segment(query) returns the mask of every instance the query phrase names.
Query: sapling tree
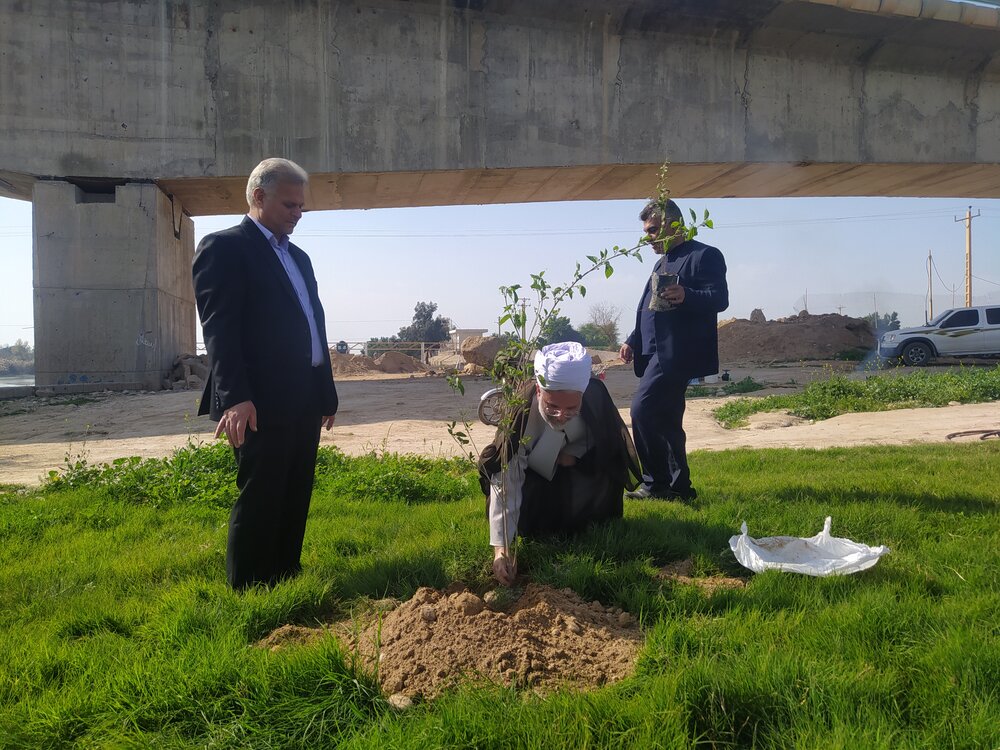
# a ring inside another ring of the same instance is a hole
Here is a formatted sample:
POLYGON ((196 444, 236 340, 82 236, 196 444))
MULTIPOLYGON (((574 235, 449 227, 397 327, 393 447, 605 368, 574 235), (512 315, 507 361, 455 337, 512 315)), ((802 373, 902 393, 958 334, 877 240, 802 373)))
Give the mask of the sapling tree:
MULTIPOLYGON (((486 478, 497 493, 503 515, 504 545, 516 561, 511 539, 507 539, 507 467, 521 446, 515 433, 515 420, 530 400, 530 385, 534 382, 533 359, 541 338, 559 317, 564 303, 577 297, 585 297, 591 277, 608 279, 614 274, 614 264, 623 259, 642 260, 642 246, 665 239, 669 248, 697 236, 699 228, 713 228, 707 209, 700 222, 692 209, 690 223, 664 222, 657 237, 644 235, 633 245, 626 247, 616 246, 585 257, 585 262, 577 262, 567 282, 551 284, 544 270, 530 274, 530 281, 526 286, 518 283, 498 287, 504 303, 498 321, 499 333, 507 341, 486 372, 499 390, 499 434, 503 436, 498 456, 501 470, 486 478)), ((448 433, 463 449, 472 462, 477 463, 478 449, 472 439, 469 421, 448 424, 448 433)), ((668 163, 660 168, 656 195, 651 199, 665 209, 670 193, 667 184, 668 163)), ((464 394, 465 386, 458 373, 448 376, 449 385, 457 392, 464 394)))

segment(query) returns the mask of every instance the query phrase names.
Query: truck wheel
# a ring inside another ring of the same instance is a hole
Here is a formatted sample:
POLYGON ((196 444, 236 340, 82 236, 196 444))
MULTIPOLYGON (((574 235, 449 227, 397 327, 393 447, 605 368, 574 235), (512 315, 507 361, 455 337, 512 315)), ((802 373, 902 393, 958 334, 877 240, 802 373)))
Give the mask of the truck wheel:
POLYGON ((926 366, 932 358, 933 354, 929 346, 922 342, 912 342, 904 347, 901 354, 902 359, 905 364, 909 366, 926 366))

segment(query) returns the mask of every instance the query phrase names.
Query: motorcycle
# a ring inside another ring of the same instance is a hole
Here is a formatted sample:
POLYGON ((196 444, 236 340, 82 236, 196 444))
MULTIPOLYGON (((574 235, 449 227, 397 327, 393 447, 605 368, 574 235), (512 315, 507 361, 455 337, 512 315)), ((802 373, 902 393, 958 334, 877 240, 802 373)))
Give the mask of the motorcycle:
MULTIPOLYGON (((492 388, 484 393, 481 397, 478 408, 478 418, 485 424, 491 426, 496 426, 500 425, 502 404, 502 392, 501 388, 492 388)), ((605 374, 603 367, 599 367, 593 375, 604 382, 605 374)))

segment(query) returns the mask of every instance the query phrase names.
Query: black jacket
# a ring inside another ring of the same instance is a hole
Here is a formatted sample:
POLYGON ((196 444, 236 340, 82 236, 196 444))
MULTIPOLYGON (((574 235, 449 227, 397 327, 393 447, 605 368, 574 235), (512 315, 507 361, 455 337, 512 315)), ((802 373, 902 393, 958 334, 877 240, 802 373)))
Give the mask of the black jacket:
POLYGON ((328 416, 336 413, 338 402, 327 345, 325 319, 312 266, 306 253, 290 242, 289 251, 306 282, 324 354, 322 365, 312 366, 310 328, 286 273, 272 247, 253 221, 247 216, 240 225, 205 236, 199 245, 193 261, 194 289, 211 368, 199 411, 217 421, 228 407, 250 399, 256 407, 259 425, 280 423, 305 416, 328 416))
MULTIPOLYGON (((657 356, 661 370, 684 380, 719 372, 717 314, 727 308, 729 303, 725 259, 717 248, 690 239, 674 248, 657 262, 654 272, 678 274, 678 283, 685 288, 685 301, 675 309, 650 313, 653 317, 657 356)), ((648 280, 636 312, 635 328, 625 341, 633 348, 635 373, 641 377, 651 357, 651 352, 643 352, 640 328, 645 292, 650 284, 648 280)))

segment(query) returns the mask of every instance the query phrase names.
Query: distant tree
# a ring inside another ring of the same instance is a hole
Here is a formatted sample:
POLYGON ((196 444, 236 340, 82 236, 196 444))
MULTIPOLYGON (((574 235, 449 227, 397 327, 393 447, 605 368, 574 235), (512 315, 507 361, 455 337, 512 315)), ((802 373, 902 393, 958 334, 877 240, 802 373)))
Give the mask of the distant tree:
POLYGON ((373 337, 369 339, 366 350, 369 357, 375 358, 389 350, 398 351, 400 342, 398 336, 384 337, 373 337))
MULTIPOLYGON (((587 325, 591 325, 601 331, 602 348, 617 349, 620 341, 620 334, 618 326, 618 322, 621 316, 621 309, 609 303, 597 303, 590 307, 590 318, 587 325)), ((580 331, 582 332, 586 326, 581 326, 580 331)), ((596 347, 597 343, 589 344, 596 347)))
POLYGON ((584 344, 584 337, 576 330, 572 326, 569 318, 564 316, 552 316, 544 322, 539 339, 539 344, 542 345, 559 342, 573 341, 584 344))
POLYGON ((13 345, 0 347, 0 375, 22 375, 34 373, 34 356, 32 347, 25 341, 18 338, 13 345))
POLYGON ((587 323, 580 326, 579 331, 580 335, 584 338, 584 344, 588 347, 594 349, 610 350, 618 348, 618 344, 615 339, 609 338, 605 330, 593 323, 587 323))
POLYGON ((412 321, 410 325, 399 329, 398 339, 402 341, 429 342, 445 341, 449 339, 449 332, 452 326, 450 319, 434 315, 438 308, 437 304, 433 302, 418 302, 415 307, 412 321))
POLYGON ((867 321, 876 335, 880 335, 888 331, 899 330, 901 326, 897 311, 880 315, 873 312, 861 318, 867 321))

